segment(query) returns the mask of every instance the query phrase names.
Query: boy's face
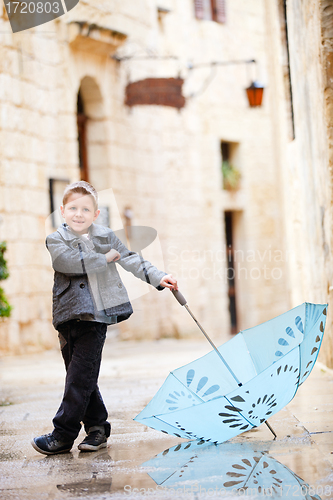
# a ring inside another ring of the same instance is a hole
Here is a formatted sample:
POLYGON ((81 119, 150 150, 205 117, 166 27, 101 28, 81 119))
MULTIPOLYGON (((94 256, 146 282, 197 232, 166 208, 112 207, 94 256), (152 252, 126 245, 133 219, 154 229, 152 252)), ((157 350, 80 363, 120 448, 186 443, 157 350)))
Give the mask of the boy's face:
POLYGON ((69 227, 77 234, 85 234, 88 232, 89 228, 99 215, 100 210, 96 209, 95 208, 92 196, 79 193, 72 193, 69 197, 65 206, 60 206, 61 213, 69 227))

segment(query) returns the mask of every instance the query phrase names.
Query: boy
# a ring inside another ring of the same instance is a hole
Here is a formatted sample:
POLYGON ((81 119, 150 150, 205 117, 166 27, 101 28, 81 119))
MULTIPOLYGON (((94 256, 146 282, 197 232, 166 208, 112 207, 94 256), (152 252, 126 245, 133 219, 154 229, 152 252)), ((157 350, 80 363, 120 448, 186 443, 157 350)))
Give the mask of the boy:
POLYGON ((159 270, 136 253, 128 250, 110 229, 93 223, 99 215, 97 191, 88 183, 82 180, 66 187, 61 208, 61 213, 66 222, 46 238, 46 245, 51 255, 54 270, 53 303, 53 324, 58 333, 62 354, 67 372, 63 400, 53 420, 54 429, 52 433, 35 438, 30 442, 37 452, 48 455, 69 452, 80 431, 82 421, 87 435, 77 448, 83 451, 95 451, 107 446, 107 439, 110 435, 111 427, 107 419, 108 414, 97 385, 102 352, 108 324, 117 323, 128 318, 133 312, 127 293, 116 268, 116 261, 126 270, 160 290, 165 288, 177 289, 177 281, 171 276, 159 270))

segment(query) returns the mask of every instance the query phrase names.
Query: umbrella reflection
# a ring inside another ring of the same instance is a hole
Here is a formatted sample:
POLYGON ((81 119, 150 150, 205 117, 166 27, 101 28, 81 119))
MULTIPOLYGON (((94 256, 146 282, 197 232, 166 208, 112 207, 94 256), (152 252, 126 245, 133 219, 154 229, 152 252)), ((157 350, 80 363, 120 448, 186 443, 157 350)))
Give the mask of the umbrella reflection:
POLYGON ((238 443, 227 443, 216 445, 204 442, 194 441, 183 443, 168 449, 141 465, 152 468, 148 473, 155 483, 166 488, 183 488, 185 492, 223 496, 242 496, 257 498, 299 498, 307 500, 320 500, 319 491, 315 491, 290 469, 269 455, 268 450, 261 450, 260 444, 238 443))

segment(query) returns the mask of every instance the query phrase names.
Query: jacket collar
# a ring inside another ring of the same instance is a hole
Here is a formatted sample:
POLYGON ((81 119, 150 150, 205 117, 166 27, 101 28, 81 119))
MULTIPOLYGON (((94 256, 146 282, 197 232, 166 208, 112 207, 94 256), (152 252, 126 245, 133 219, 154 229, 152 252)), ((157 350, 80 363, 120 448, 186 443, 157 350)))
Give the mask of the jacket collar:
MULTIPOLYGON (((66 223, 63 223, 57 230, 57 231, 65 240, 69 241, 79 239, 81 239, 80 235, 75 234, 71 229, 66 223)), ((103 226, 94 223, 90 226, 89 231, 89 235, 92 237, 106 236, 110 230, 110 229, 107 228, 103 226)))

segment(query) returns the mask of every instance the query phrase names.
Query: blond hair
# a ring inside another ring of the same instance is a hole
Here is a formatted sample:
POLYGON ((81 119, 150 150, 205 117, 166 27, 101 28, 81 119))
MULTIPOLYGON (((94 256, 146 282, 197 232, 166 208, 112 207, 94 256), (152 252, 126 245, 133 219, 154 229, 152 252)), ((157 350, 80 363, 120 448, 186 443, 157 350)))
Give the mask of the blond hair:
POLYGON ((92 196, 94 204, 95 209, 97 210, 98 206, 98 196, 97 192, 93 186, 87 182, 85 181, 77 181, 79 182, 74 182, 66 186, 63 196, 63 206, 65 206, 71 194, 76 193, 80 193, 83 195, 88 195, 92 196))

